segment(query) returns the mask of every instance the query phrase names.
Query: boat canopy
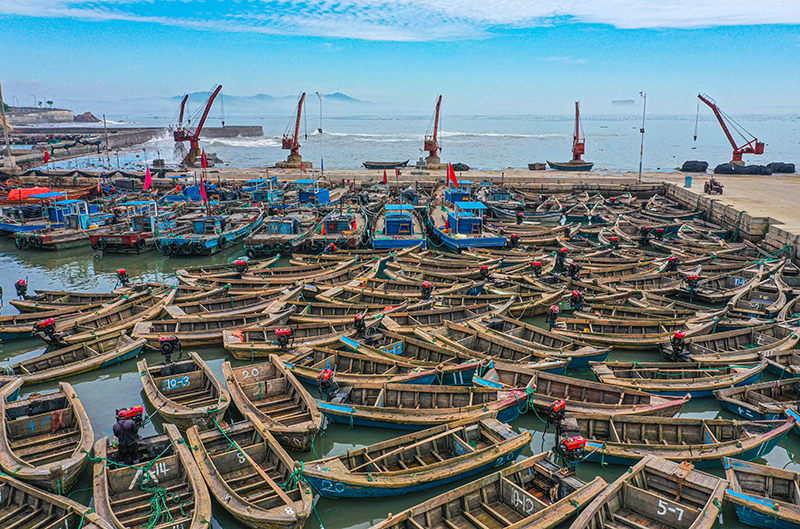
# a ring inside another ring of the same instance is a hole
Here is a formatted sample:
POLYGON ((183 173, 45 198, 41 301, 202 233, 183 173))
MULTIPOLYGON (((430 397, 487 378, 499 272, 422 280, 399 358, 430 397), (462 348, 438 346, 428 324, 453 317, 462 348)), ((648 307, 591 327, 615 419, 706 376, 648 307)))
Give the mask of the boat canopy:
POLYGON ((459 209, 475 211, 478 210, 486 210, 487 206, 480 202, 462 201, 452 203, 459 209))
POLYGON ((386 211, 404 211, 413 210, 413 206, 409 204, 386 204, 385 207, 386 211))

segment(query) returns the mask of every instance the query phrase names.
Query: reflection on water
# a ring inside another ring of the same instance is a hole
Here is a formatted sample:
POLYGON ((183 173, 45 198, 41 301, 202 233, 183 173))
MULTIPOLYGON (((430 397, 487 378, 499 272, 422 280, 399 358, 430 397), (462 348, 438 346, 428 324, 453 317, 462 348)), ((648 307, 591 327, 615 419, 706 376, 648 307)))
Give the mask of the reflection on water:
MULTIPOLYGON (((8 239, 0 239, 0 283, 8 300, 14 293, 13 283, 19 278, 28 278, 33 289, 108 291, 116 286, 116 268, 125 268, 134 280, 174 282, 173 266, 232 262, 241 250, 232 249, 213 256, 188 260, 163 258, 154 253, 137 256, 102 255, 89 249, 55 253, 18 251, 8 239)), ((79 395, 93 425, 95 438, 110 435, 116 409, 144 403, 151 414, 155 411, 145 403, 135 359, 121 365, 74 376, 68 380, 79 395)), ((352 500, 318 499, 317 509, 326 529, 363 529, 385 518, 388 512, 396 513, 463 483, 459 482, 432 490, 388 499, 352 500)), ((362 446, 396 437, 399 433, 394 430, 358 427, 349 430, 345 425, 332 424, 316 438, 314 447, 320 457, 337 455, 362 446)), ((534 414, 530 413, 511 423, 517 430, 530 430, 534 439, 519 459, 552 448, 555 439, 552 428, 545 433, 544 423, 534 414)), ((791 462, 787 446, 793 458, 800 453, 800 442, 795 434, 790 434, 787 444, 782 444, 758 462, 800 471, 800 465, 791 462)), ((16 362, 39 353, 43 347, 39 340, 27 340, 0 345, 0 363, 16 362)), ((720 411, 715 398, 692 399, 682 413, 683 417, 737 419, 731 414, 720 411)), ((578 476, 587 481, 598 475, 610 483, 624 472, 625 467, 584 463, 578 469, 578 476)), ((198 350, 218 377, 222 378, 221 363, 230 358, 222 348, 198 350)), ((609 360, 660 361, 658 353, 650 351, 614 351, 609 360)), ((88 468, 75 487, 72 498, 87 504, 91 501, 91 468, 88 468)), ((243 527, 215 503, 212 527, 229 529, 243 527)), ((23 393, 52 391, 58 387, 57 381, 23 388, 23 393)), ((726 504, 724 511, 725 527, 741 527, 732 508, 726 504)), ((157 415, 141 432, 146 436, 162 431, 161 420, 157 415)), ((149 351, 140 356, 150 363, 158 363, 163 359, 158 352, 149 351)), ((568 374, 579 378, 595 380, 590 371, 572 371, 568 374)), ((314 459, 313 453, 289 453, 297 459, 307 461, 314 459)), ((310 529, 319 529, 319 523, 313 515, 305 526, 310 529)), ((10 314, 16 312, 7 302, 1 313, 10 314)), ((232 360, 233 365, 243 365, 249 362, 232 360)), ((712 474, 723 475, 722 469, 713 469, 712 474)), ((311 394, 316 397, 316 388, 309 387, 311 394)), ((774 378, 767 374, 765 380, 774 378)))

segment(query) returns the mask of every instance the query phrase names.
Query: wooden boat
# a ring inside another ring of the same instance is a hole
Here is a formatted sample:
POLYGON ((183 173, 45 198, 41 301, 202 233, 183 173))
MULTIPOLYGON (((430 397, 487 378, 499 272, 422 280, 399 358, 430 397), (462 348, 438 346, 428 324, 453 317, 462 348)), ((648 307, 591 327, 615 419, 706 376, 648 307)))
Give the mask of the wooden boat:
POLYGON ((0 342, 6 342, 21 339, 30 338, 33 326, 35 323, 53 318, 54 322, 61 323, 79 318, 79 317, 88 313, 93 312, 102 307, 102 303, 96 303, 80 306, 69 306, 57 309, 38 312, 25 312, 18 314, 0 315, 0 342))
POLYGON ((427 238, 422 224, 414 211, 414 207, 409 204, 386 204, 374 223, 371 236, 371 243, 373 248, 379 250, 411 247, 419 245, 423 249, 427 247, 427 238))
POLYGON ((240 208, 232 210, 222 215, 199 216, 191 220, 192 232, 184 235, 175 235, 163 232, 156 236, 155 241, 165 255, 172 256, 211 255, 240 242, 260 227, 264 221, 265 217, 264 211, 259 208, 240 208))
POLYGON ((700 279, 694 287, 687 282, 678 288, 677 293, 683 297, 688 297, 692 300, 696 300, 708 303, 725 303, 738 294, 747 290, 751 287, 760 282, 762 273, 753 270, 740 272, 736 274, 723 274, 705 279, 700 279))
POLYGON ((313 437, 321 428, 322 416, 314 400, 278 357, 271 355, 268 362, 233 368, 229 362, 224 362, 221 367, 233 401, 243 416, 249 413, 257 417, 267 428, 276 440, 286 447, 301 451, 310 451, 313 437))
POLYGON ((2 398, 9 402, 14 401, 18 398, 24 381, 20 377, 14 376, 0 376, 0 398, 2 398))
POLYGON ((4 422, 4 427, 0 428, 0 467, 6 473, 25 482, 46 490, 61 494, 67 492, 75 483, 86 465, 94 440, 92 426, 80 400, 70 384, 61 382, 57 391, 43 395, 35 394, 27 398, 8 403, 5 398, 0 398, 0 415, 4 422))
MULTIPOLYGON (((380 262, 370 262, 359 264, 352 260, 342 262, 336 266, 329 269, 322 269, 306 274, 300 274, 282 273, 276 276, 248 276, 243 278, 201 277, 191 278, 191 284, 212 287, 224 287, 229 285, 231 289, 251 292, 263 288, 273 287, 281 285, 286 286, 295 285, 303 283, 315 283, 318 287, 326 285, 333 286, 347 283, 355 279, 365 277, 373 277, 377 274, 380 262)), ((183 276, 180 280, 187 280, 183 276)))
POLYGON ((392 169, 396 168, 405 167, 408 165, 409 159, 404 161, 390 162, 385 162, 367 161, 363 162, 363 166, 367 169, 392 169))
POLYGON ((714 390, 728 387, 741 386, 753 383, 767 366, 767 362, 728 366, 708 365, 696 363, 682 363, 596 362, 591 367, 597 377, 601 382, 625 388, 636 389, 660 395, 682 396, 688 393, 694 398, 712 396, 714 390))
POLYGON ((144 389, 145 396, 165 422, 174 424, 181 430, 185 430, 194 425, 204 429, 214 427, 215 421, 222 417, 230 404, 230 394, 224 386, 213 374, 205 362, 194 352, 188 352, 188 359, 164 365, 148 366, 147 360, 141 360, 137 365, 144 389))
POLYGON ((196 426, 186 432, 191 451, 212 494, 219 504, 245 526, 256 529, 301 529, 312 510, 313 498, 311 487, 303 480, 292 479, 295 470, 293 460, 257 419, 251 416, 246 421, 223 428, 218 428, 201 432, 196 426), (285 483, 286 489, 279 485, 285 483))
POLYGON ((782 289, 787 291, 792 297, 800 296, 800 267, 791 262, 787 262, 780 270, 776 278, 782 289))
POLYGON ((714 395, 723 409, 744 417, 750 420, 778 420, 786 415, 787 410, 791 410, 798 414, 798 399, 800 399, 800 379, 794 378, 776 380, 738 387, 724 388, 715 391, 714 395))
POLYGON ((504 248, 507 244, 507 237, 499 237, 485 229, 481 214, 488 208, 480 202, 473 202, 465 201, 451 203, 437 207, 429 207, 427 223, 429 232, 434 243, 443 245, 453 251, 458 251, 469 248, 504 248))
MULTIPOLYGON (((588 369, 590 360, 601 361, 608 357, 609 348, 601 349, 590 346, 583 347, 564 340, 553 342, 553 347, 542 346, 538 343, 518 338, 494 331, 477 323, 473 325, 462 325, 455 323, 445 322, 444 327, 433 332, 416 331, 414 335, 433 345, 440 345, 473 357, 487 360, 495 360, 530 368, 538 362, 548 359, 566 359, 574 369, 588 369)), ((541 336, 544 340, 548 337, 541 336)))
POLYGON ((493 317, 505 314, 509 311, 516 297, 512 296, 500 304, 487 303, 475 305, 456 307, 436 308, 418 311, 386 314, 381 321, 383 327, 396 333, 410 334, 421 329, 426 329, 442 325, 444 322, 465 323, 488 316, 493 317))
POLYGON ((138 254, 154 250, 164 250, 160 246, 156 246, 155 235, 160 232, 176 234, 184 234, 190 232, 190 226, 185 221, 179 224, 177 220, 184 212, 184 206, 180 205, 173 209, 160 210, 156 201, 129 201, 117 205, 114 209, 125 207, 131 210, 126 216, 128 220, 124 223, 107 225, 103 229, 93 230, 89 235, 91 248, 106 253, 138 254))
POLYGON ((648 455, 653 455, 674 461, 691 461, 696 467, 719 467, 722 457, 735 457, 747 460, 753 460, 768 454, 796 424, 795 419, 772 421, 733 421, 721 419, 699 419, 664 417, 634 416, 594 417, 590 414, 574 416, 578 423, 580 433, 586 440, 586 461, 625 465, 633 463, 648 455))
POLYGON ((251 360, 257 357, 266 357, 270 354, 280 354, 290 347, 305 345, 323 346, 330 345, 336 342, 342 337, 351 337, 356 335, 357 331, 351 320, 346 323, 325 321, 314 323, 293 324, 287 327, 274 326, 256 329, 224 330, 222 334, 223 338, 223 345, 234 358, 241 360, 251 360), (283 335, 287 338, 285 344, 281 342, 283 335))
POLYGON ((356 498, 394 496, 425 490, 457 481, 514 461, 531 440, 531 432, 515 433, 510 426, 491 418, 471 418, 408 434, 332 457, 308 462, 304 466, 304 476, 324 498, 356 498))
POLYGON ((564 162, 554 162, 547 160, 547 164, 549 165, 551 169, 563 171, 590 171, 593 166, 593 162, 588 162, 580 160, 576 161, 564 162))
POLYGON ((303 287, 296 287, 292 289, 286 289, 278 287, 249 294, 241 294, 224 297, 212 297, 205 300, 177 303, 165 307, 165 311, 173 318, 181 318, 187 316, 199 316, 206 317, 211 316, 261 312, 262 313, 274 313, 283 308, 283 302, 296 299, 300 296, 303 287))
MULTIPOLYGON (((686 320, 624 320, 572 318, 560 318, 552 328, 550 332, 575 340, 597 345, 610 346, 623 349, 656 349, 660 343, 671 336, 677 331, 683 331, 687 329, 686 320)), ((708 322, 700 325, 714 325, 708 322)), ((691 334, 692 330, 688 330, 686 334, 691 334)), ((698 332, 699 328, 694 330, 698 332)))
POLYGON ((312 253, 318 253, 331 250, 335 251, 365 247, 369 240, 368 229, 369 224, 366 216, 360 212, 344 212, 336 211, 326 215, 318 226, 306 240, 306 250, 312 253))
POLYGON ((469 326, 476 330, 486 332, 480 336, 488 340, 498 338, 529 348, 531 355, 535 350, 544 355, 555 357, 567 357, 571 358, 570 366, 574 369, 588 369, 591 361, 604 361, 611 349, 610 347, 600 347, 575 340, 565 336, 542 329, 534 325, 510 318, 506 316, 501 316, 488 320, 470 322, 469 326))
MULTIPOLYGON (((564 289, 552 292, 527 292, 523 294, 518 294, 500 289, 489 288, 489 291, 498 293, 484 294, 478 296, 456 295, 437 296, 435 301, 437 305, 454 307, 459 306, 473 306, 483 303, 487 303, 498 306, 507 301, 511 297, 515 298, 506 313, 516 318, 520 318, 545 314, 553 304, 557 304, 564 295, 564 289)), ((520 285, 520 290, 525 290, 526 286, 520 285)))
POLYGON ((145 339, 135 339, 122 332, 117 332, 100 338, 46 351, 42 354, 15 364, 11 365, 14 375, 19 376, 27 384, 32 384, 61 379, 77 374, 118 364, 124 361, 139 355, 145 343, 145 339))
POLYGON ((787 303, 787 297, 786 292, 774 276, 737 293, 728 303, 728 312, 734 317, 770 319, 774 318, 787 303))
POLYGON ((688 394, 682 397, 664 397, 630 389, 625 389, 606 384, 557 375, 493 361, 491 366, 481 375, 476 374, 473 380, 475 386, 509 389, 513 388, 522 389, 532 388, 536 390, 529 394, 529 402, 538 412, 547 413, 555 400, 564 400, 568 411, 576 413, 593 413, 599 415, 649 415, 670 417, 681 411, 691 398, 688 394))
POLYGON ((244 273, 235 261, 231 263, 208 264, 189 266, 183 266, 179 268, 175 268, 175 275, 178 276, 194 277, 198 276, 231 277, 240 277, 245 273, 253 273, 257 271, 274 268, 279 261, 279 258, 274 257, 260 260, 248 259, 246 262, 247 266, 244 273))
POLYGON ((138 453, 134 466, 116 465, 118 449, 111 447, 107 437, 100 438, 94 446, 93 490, 94 507, 98 515, 118 529, 151 525, 155 528, 164 529, 179 527, 186 529, 205 529, 212 515, 210 495, 199 468, 177 428, 171 424, 164 424, 165 434, 141 439, 137 446, 138 453), (157 491, 166 490, 169 499, 165 498, 159 506, 162 510, 159 514, 154 514, 152 501, 157 491))
POLYGON ((318 215, 316 209, 303 208, 299 211, 292 211, 284 215, 267 217, 259 230, 248 237, 244 241, 245 252, 248 258, 255 258, 274 255, 287 256, 305 248, 306 242, 316 227, 318 215))
POLYGON ((758 361, 762 355, 772 356, 793 350, 800 340, 800 331, 797 327, 779 323, 756 325, 721 332, 710 332, 710 329, 694 334, 687 339, 681 354, 676 356, 671 343, 663 342, 658 346, 662 356, 671 361, 689 358, 695 362, 729 365, 741 362, 751 362, 758 361))
POLYGON ((728 487, 725 493, 725 500, 735 506, 738 519, 742 523, 762 528, 793 529, 800 527, 800 492, 798 486, 800 475, 796 472, 725 457, 723 461, 728 487))
POLYGON ((171 289, 168 293, 155 295, 147 292, 142 292, 122 299, 118 302, 64 324, 55 324, 52 333, 40 328, 37 333, 47 344, 63 345, 75 344, 109 336, 121 332, 130 332, 137 323, 150 320, 159 316, 166 306, 173 301, 176 291, 171 289))
POLYGON ((42 312, 55 310, 74 309, 89 305, 96 305, 109 304, 119 300, 122 295, 114 293, 86 293, 62 291, 35 290, 35 295, 30 295, 20 300, 10 299, 9 303, 22 313, 42 312))
POLYGON ((177 319, 146 321, 138 323, 133 327, 132 337, 146 339, 150 344, 157 346, 160 338, 166 336, 176 336, 184 347, 197 347, 223 345, 223 332, 227 329, 237 329, 262 326, 268 327, 285 324, 291 314, 291 310, 285 310, 276 313, 246 313, 223 315, 207 315, 187 316, 177 319))
POLYGON ((30 486, 7 475, 0 475, 0 520, 6 528, 67 528, 71 527, 83 529, 113 529, 112 525, 92 509, 59 494, 49 493, 35 487, 30 486))
POLYGON ((506 424, 520 415, 520 407, 526 404, 527 394, 523 391, 451 386, 422 386, 410 384, 360 384, 356 386, 339 387, 329 402, 319 402, 320 409, 332 422, 372 427, 420 430, 461 419, 481 416, 488 413, 506 424))
POLYGON ((708 306, 696 304, 681 300, 676 300, 650 292, 642 292, 627 298, 627 302, 635 307, 647 308, 679 310, 683 311, 686 310, 698 313, 705 314, 710 310, 708 306))
POLYGON ((580 311, 574 311, 575 317, 584 319, 603 320, 651 320, 655 321, 676 320, 689 321, 687 320, 701 321, 724 315, 724 310, 703 313, 699 314, 695 311, 683 309, 672 309, 651 307, 647 308, 605 304, 592 304, 584 306, 580 311))
POLYGON ((561 468, 553 463, 554 456, 549 451, 528 458, 507 468, 451 490, 397 514, 391 514, 388 519, 372 526, 372 529, 469 529, 490 527, 496 529, 524 528, 551 529, 565 522, 584 509, 607 485, 602 478, 597 477, 588 484, 577 478, 572 470, 561 468))
POLYGON ((677 463, 654 456, 648 456, 638 462, 597 496, 591 504, 582 511, 569 529, 613 529, 625 527, 642 528, 713 529, 720 513, 727 483, 724 479, 702 472, 696 471, 691 463, 677 463))

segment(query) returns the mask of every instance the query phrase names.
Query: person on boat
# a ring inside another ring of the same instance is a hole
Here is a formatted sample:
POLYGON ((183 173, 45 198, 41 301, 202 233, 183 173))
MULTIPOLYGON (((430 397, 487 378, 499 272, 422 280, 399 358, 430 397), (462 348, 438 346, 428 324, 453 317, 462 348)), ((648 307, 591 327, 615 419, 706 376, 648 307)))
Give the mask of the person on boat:
POLYGON ((117 461, 128 465, 133 465, 137 454, 138 437, 138 427, 132 419, 128 418, 125 410, 118 411, 118 419, 113 428, 113 432, 118 440, 118 452, 117 461))

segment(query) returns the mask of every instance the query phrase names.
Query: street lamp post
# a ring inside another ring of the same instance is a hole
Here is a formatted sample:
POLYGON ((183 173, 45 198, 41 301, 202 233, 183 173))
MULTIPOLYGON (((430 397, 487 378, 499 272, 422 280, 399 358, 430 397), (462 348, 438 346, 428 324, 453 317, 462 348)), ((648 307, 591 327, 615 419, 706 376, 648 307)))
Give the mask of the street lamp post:
POLYGON ((322 124, 322 119, 323 114, 322 109, 322 99, 321 95, 317 90, 316 95, 318 96, 320 107, 320 125, 318 131, 320 133, 321 143, 321 178, 325 179, 324 178, 324 138, 322 124))
POLYGON ((2 94, 2 88, 0 85, 0 115, 2 118, 2 122, 5 142, 6 148, 6 156, 9 163, 7 169, 13 171, 16 169, 15 162, 10 148, 10 144, 8 135, 7 124, 5 116, 5 106, 2 94))
POLYGON ((643 111, 642 126, 640 129, 641 136, 640 155, 640 159, 638 175, 638 183, 641 183, 642 174, 643 156, 643 146, 645 130, 646 103, 646 93, 640 91, 639 95, 643 98, 643 111))

